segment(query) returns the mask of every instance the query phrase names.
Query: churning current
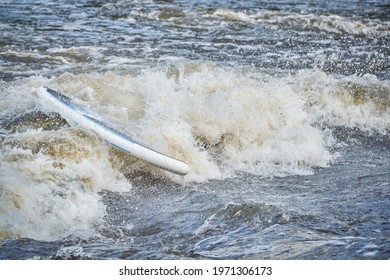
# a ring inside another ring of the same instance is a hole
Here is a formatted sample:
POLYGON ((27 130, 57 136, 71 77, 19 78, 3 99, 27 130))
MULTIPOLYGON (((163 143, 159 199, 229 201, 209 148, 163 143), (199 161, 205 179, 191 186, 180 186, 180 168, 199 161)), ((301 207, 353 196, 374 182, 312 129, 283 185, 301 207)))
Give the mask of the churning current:
POLYGON ((45 1, 17 1, 1 0, 0 5, 0 259, 390 259, 390 6, 387 0, 369 1, 146 1, 45 1), (91 131, 70 124, 58 114, 40 103, 34 92, 41 86, 50 87, 70 97, 137 141, 188 163, 191 171, 185 176, 171 174, 112 147, 91 131))

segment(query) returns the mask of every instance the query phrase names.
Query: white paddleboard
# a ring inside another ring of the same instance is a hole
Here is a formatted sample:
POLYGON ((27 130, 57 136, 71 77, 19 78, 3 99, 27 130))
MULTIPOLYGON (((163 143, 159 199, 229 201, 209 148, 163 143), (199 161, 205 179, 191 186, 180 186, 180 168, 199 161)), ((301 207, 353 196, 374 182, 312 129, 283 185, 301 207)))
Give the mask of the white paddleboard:
POLYGON ((148 148, 134 141, 127 136, 110 127, 106 124, 99 120, 90 113, 83 110, 75 105, 71 98, 53 90, 45 87, 41 87, 37 90, 37 94, 46 105, 50 105, 54 110, 62 115, 65 119, 71 123, 75 123, 84 128, 92 130, 113 146, 122 150, 138 158, 146 161, 161 168, 181 175, 186 175, 189 171, 189 167, 187 163, 173 158, 148 148))

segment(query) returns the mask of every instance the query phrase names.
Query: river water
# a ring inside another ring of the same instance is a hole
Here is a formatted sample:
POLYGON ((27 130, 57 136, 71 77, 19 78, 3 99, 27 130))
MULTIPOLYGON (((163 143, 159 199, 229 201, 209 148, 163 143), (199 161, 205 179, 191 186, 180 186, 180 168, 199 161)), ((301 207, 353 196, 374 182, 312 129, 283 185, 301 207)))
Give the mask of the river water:
POLYGON ((0 0, 0 259, 390 259, 390 6, 387 0, 369 1, 124 1, 18 1, 0 0), (59 115, 42 105, 34 93, 41 86, 50 87, 71 97, 138 141, 188 163, 191 171, 185 176, 171 174, 113 148, 92 132, 70 125, 59 115))

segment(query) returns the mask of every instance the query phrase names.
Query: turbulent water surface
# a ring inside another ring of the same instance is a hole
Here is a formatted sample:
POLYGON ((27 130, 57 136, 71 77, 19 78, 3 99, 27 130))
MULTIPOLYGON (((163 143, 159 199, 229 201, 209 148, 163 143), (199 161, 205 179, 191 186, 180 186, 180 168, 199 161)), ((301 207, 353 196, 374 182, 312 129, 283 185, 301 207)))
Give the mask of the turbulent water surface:
POLYGON ((167 1, 49 1, 20 1, 0 0, 0 259, 390 259, 390 6, 387 0, 359 1, 167 1), (47 86, 73 98, 77 104, 95 112, 101 118, 135 139, 156 150, 187 162, 192 170, 185 176, 171 174, 112 147, 92 132, 70 124, 58 114, 40 103, 35 93, 40 86, 47 86))

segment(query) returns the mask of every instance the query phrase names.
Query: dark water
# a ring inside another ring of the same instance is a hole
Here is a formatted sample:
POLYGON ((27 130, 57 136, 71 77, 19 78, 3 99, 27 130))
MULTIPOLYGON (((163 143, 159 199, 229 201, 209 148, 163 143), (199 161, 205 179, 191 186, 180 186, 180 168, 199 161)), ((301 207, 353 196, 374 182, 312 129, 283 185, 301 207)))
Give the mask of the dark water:
POLYGON ((390 259, 390 4, 386 1, 122 1, 0 1, 0 259, 390 259), (34 93, 39 86, 49 86, 73 98, 148 146, 188 162, 192 170, 184 178, 159 169, 114 149, 93 133, 70 125, 59 115, 42 105, 34 93))

